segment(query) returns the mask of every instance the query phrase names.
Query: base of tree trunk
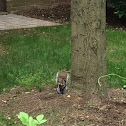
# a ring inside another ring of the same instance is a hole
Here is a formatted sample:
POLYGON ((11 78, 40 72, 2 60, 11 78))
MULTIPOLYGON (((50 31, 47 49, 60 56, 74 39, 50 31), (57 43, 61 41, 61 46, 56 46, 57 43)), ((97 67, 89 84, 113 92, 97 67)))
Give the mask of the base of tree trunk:
POLYGON ((107 100, 109 100, 108 94, 107 91, 103 93, 100 89, 98 90, 97 88, 97 92, 95 89, 95 92, 89 92, 78 89, 74 87, 71 87, 71 92, 73 92, 73 93, 78 95, 78 96, 82 98, 84 103, 93 105, 94 106, 100 106, 102 103, 103 102, 107 100))

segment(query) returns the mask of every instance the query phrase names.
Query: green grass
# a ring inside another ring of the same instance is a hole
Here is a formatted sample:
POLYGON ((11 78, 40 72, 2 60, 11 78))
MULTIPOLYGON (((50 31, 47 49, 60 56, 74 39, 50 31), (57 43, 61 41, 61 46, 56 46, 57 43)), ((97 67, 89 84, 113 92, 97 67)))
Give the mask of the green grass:
POLYGON ((31 29, 21 30, 13 30, 0 33, 3 38, 1 41, 2 45, 5 47, 6 55, 5 55, 1 57, 0 65, 1 69, 0 74, 0 91, 4 88, 10 87, 15 85, 30 86, 34 86, 38 88, 42 88, 45 83, 54 83, 55 81, 56 72, 63 69, 70 69, 70 58, 71 53, 70 38, 71 31, 70 30, 70 26, 58 26, 54 27, 40 27, 31 29))
MULTIPOLYGON (((0 34, 0 47, 2 44, 2 49, 6 52, 4 55, 0 56, 0 91, 1 91, 6 88, 7 90, 10 88, 16 86, 14 85, 19 85, 23 86, 27 89, 34 86, 39 89, 43 87, 45 84, 50 83, 54 83, 55 85, 55 76, 57 71, 64 69, 69 70, 70 68, 71 58, 70 60, 71 54, 71 49, 70 36, 71 32, 69 24, 65 26, 42 27, 41 27, 29 29, 25 29, 5 31, 1 31, 0 34)), ((107 29, 107 72, 108 74, 113 73, 117 74, 121 76, 126 77, 126 31, 107 29)), ((108 78, 108 86, 111 87, 121 87, 125 84, 124 83, 121 79, 115 76, 112 76, 108 78)), ((0 115, 0 125, 7 126, 20 125, 18 124, 14 124, 14 120, 13 119, 9 119, 1 114, 0 115)), ((52 122, 58 121, 56 117, 52 122)), ((58 117, 59 115, 55 116, 58 117)), ((80 124, 81 126, 81 121, 80 124)))
POLYGON ((13 118, 15 117, 5 117, 3 113, 0 112, 0 126, 23 126, 18 123, 20 122, 15 122, 13 118))
MULTIPOLYGON (((13 30, 0 32, 0 39, 1 37, 0 43, 2 44, 4 51, 5 49, 6 54, 2 56, 0 56, 0 90, 1 92, 4 88, 8 88, 7 89, 16 85, 22 85, 20 86, 30 87, 34 86, 39 89, 43 87, 45 85, 43 84, 52 83, 56 84, 55 83, 55 76, 57 71, 64 69, 69 70, 70 68, 71 58, 70 60, 71 54, 71 49, 70 36, 71 32, 69 24, 64 26, 42 27, 27 29, 13 30)), ((125 76, 126 74, 126 33, 125 31, 108 29, 107 32, 107 72, 109 73, 113 73, 117 74, 121 76, 125 76)), ((110 77, 108 80, 109 87, 121 87, 125 84, 117 77, 110 77)))
MULTIPOLYGON (((123 77, 126 77, 126 31, 119 30, 115 30, 109 29, 107 31, 107 71, 110 75, 110 73, 114 73, 119 75, 123 77)), ((121 79, 116 76, 110 76, 108 79, 108 83, 109 87, 113 87, 118 88, 116 87, 121 87, 125 84, 124 83, 121 79)))

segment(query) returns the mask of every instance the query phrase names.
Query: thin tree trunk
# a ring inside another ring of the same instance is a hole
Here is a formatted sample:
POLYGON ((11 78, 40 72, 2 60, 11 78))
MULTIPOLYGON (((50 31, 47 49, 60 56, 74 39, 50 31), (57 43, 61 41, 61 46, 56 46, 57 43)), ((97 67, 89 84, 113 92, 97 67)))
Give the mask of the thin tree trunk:
POLYGON ((84 94, 82 95, 86 98, 84 99, 90 99, 90 102, 96 102, 97 100, 107 96, 106 85, 107 85, 105 80, 102 81, 102 87, 100 88, 97 81, 99 76, 106 74, 106 32, 105 28, 106 24, 106 1, 104 0, 72 0, 71 3, 71 19, 72 41, 71 39, 72 45, 71 66, 71 81, 73 89, 74 89, 80 94, 84 94))

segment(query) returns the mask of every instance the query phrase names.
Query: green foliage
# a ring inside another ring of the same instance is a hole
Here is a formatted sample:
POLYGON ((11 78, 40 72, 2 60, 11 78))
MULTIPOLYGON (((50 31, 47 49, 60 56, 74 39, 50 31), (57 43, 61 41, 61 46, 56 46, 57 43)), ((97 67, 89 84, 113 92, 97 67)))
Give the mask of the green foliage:
POLYGON ((34 118, 30 116, 30 118, 28 114, 24 112, 20 112, 18 115, 18 117, 21 121, 23 125, 28 126, 36 126, 46 122, 47 120, 42 118, 44 118, 44 115, 42 114, 37 116, 36 119, 32 119, 34 118))
POLYGON ((110 2, 112 6, 115 10, 114 14, 115 12, 116 16, 117 14, 119 18, 125 17, 126 19, 126 0, 108 0, 108 2, 110 2))
MULTIPOLYGON (((100 80, 100 79, 111 76, 116 76, 122 79, 123 82, 126 82, 126 77, 122 77, 116 74, 107 74, 109 75, 104 75, 98 78, 98 82, 99 86, 102 86, 100 80)), ((126 85, 122 86, 125 87, 126 85)))
POLYGON ((94 106, 91 104, 87 104, 87 107, 92 108, 94 106))

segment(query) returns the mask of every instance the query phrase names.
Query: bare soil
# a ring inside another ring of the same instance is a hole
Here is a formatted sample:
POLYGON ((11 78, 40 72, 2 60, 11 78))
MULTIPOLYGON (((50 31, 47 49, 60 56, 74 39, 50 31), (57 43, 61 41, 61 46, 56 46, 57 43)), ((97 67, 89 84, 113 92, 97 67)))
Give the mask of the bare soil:
MULTIPOLYGON (((66 0, 65 4, 64 1, 65 0, 60 0, 60 4, 59 2, 55 3, 55 5, 51 4, 50 6, 50 4, 45 8, 42 9, 38 8, 33 8, 28 10, 24 10, 17 12, 16 13, 16 14, 23 15, 29 17, 41 19, 52 21, 60 23, 69 23, 70 21, 70 15, 71 7, 70 0, 66 0)), ((107 26, 114 28, 120 28, 126 30, 126 19, 122 18, 117 18, 119 17, 114 14, 114 9, 110 8, 112 7, 107 6, 106 13, 106 18, 107 26)))
POLYGON ((49 6, 51 7, 43 9, 36 8, 29 10, 23 10, 16 13, 16 14, 23 15, 29 17, 40 19, 52 21, 60 23, 65 23, 70 21, 70 8, 71 10, 70 4, 60 4, 62 5, 58 5, 54 7, 49 6))
POLYGON ((47 123, 44 124, 47 126, 126 126, 126 97, 123 89, 108 89, 109 99, 110 100, 105 101, 101 104, 97 106, 95 106, 83 102, 84 97, 79 96, 71 91, 70 89, 66 94, 61 95, 57 94, 56 90, 55 88, 51 89, 44 90, 40 92, 35 89, 33 89, 29 92, 25 92, 21 87, 15 87, 17 88, 12 88, 10 92, 6 93, 4 92, 0 94, 0 110, 8 117, 14 116, 15 118, 15 123, 19 122, 16 120, 18 120, 15 115, 22 111, 25 112, 29 113, 31 115, 35 116, 42 113, 44 114, 46 119, 48 119, 47 123))

